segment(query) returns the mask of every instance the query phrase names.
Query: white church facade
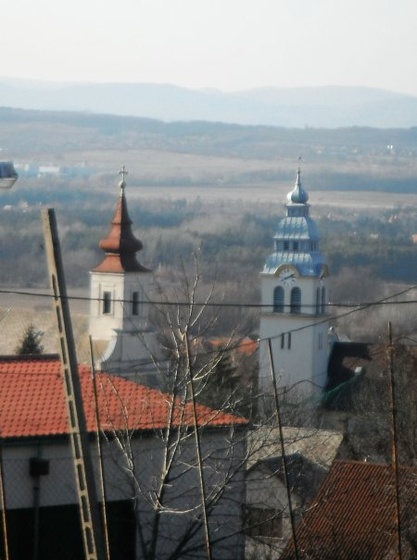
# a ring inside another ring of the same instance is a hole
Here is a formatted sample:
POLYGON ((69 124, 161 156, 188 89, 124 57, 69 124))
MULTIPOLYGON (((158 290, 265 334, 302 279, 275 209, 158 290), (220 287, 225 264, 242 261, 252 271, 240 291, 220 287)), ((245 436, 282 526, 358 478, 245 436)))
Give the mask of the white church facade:
MULTIPOLYGON (((286 215, 279 223, 273 240, 275 249, 267 258, 260 276, 261 288, 261 301, 258 387, 261 392, 268 392, 272 386, 273 375, 279 388, 296 387, 303 393, 321 393, 326 386, 329 355, 327 302, 328 292, 327 284, 328 268, 320 247, 320 235, 316 224, 309 214, 308 194, 301 184, 301 170, 298 169, 295 186, 287 195, 286 215)), ((132 233, 125 192, 125 171, 122 171, 119 197, 109 233, 99 244, 105 254, 102 261, 90 271, 90 304, 89 333, 93 343, 95 366, 100 369, 154 386, 160 386, 167 369, 157 334, 149 322, 149 295, 152 291, 153 273, 137 260, 137 254, 142 248, 142 242, 132 233)))
POLYGON ((95 364, 97 368, 129 378, 134 378, 151 385, 158 385, 156 362, 162 359, 156 333, 152 328, 149 321, 150 304, 149 299, 153 283, 153 273, 139 262, 136 255, 142 248, 142 242, 134 236, 131 228, 132 222, 129 216, 125 192, 125 173, 123 169, 119 196, 109 235, 100 241, 100 247, 105 253, 103 260, 90 271, 90 301, 89 334, 93 343, 95 364))
POLYGON ((328 317, 326 313, 328 268, 323 255, 320 250, 320 238, 317 226, 309 214, 308 193, 301 185, 301 172, 299 168, 294 189, 287 195, 286 215, 279 223, 274 239, 274 251, 267 258, 261 274, 261 300, 262 306, 260 323, 259 376, 259 389, 268 391, 272 386, 274 375, 278 388, 298 387, 302 393, 313 393, 322 391, 326 384, 328 359, 328 317))

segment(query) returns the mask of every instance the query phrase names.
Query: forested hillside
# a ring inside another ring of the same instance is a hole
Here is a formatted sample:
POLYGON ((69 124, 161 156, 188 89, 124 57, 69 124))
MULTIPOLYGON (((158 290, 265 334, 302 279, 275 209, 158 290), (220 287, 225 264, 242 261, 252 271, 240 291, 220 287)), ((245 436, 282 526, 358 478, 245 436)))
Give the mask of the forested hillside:
POLYGON ((2 108, 0 112, 0 143, 3 159, 13 159, 20 164, 22 177, 38 175, 38 165, 59 166, 61 176, 72 178, 96 177, 111 174, 124 163, 129 167, 131 185, 169 185, 176 187, 187 185, 200 185, 206 187, 220 184, 226 186, 292 181, 298 156, 302 156, 304 169, 308 172, 309 182, 315 189, 417 192, 417 172, 415 161, 417 150, 417 127, 408 129, 376 129, 356 127, 332 130, 311 128, 299 129, 259 126, 244 126, 202 122, 179 122, 169 123, 148 119, 77 113, 26 111, 2 108))
MULTIPOLYGON (((193 254, 199 254, 204 282, 215 282, 220 292, 225 291, 233 299, 254 303, 259 302, 258 275, 268 253, 272 251, 272 238, 279 220, 286 212, 279 196, 274 203, 250 200, 218 200, 205 197, 187 198, 151 198, 137 196, 143 190, 132 187, 128 190, 129 210, 137 236, 143 241, 144 247, 139 256, 141 262, 154 270, 162 271, 191 264, 193 254)), ((88 286, 88 270, 100 260, 101 253, 97 243, 107 234, 114 211, 117 197, 117 177, 110 192, 102 192, 86 187, 68 190, 63 183, 59 188, 29 189, 16 183, 15 191, 4 194, 4 201, 9 202, 0 212, 1 225, 0 252, 3 265, 0 270, 0 281, 3 285, 36 286, 46 282, 46 265, 43 254, 43 243, 38 200, 44 205, 56 207, 69 286, 88 286)), ((414 283, 417 276, 417 247, 413 242, 412 235, 417 232, 417 207, 400 205, 395 208, 368 208, 363 203, 356 209, 318 204, 314 205, 314 193, 311 194, 312 214, 317 221, 322 235, 322 249, 327 257, 332 276, 340 277, 333 291, 339 301, 351 302, 374 297, 378 292, 378 284, 394 282, 414 283), (351 279, 346 284, 342 279, 346 276, 351 279)))
POLYGON ((15 80, 0 77, 0 105, 25 109, 83 111, 159 119, 171 122, 204 120, 204 121, 288 127, 298 127, 333 128, 347 126, 388 127, 408 127, 416 124, 417 97, 376 88, 338 86, 316 87, 263 87, 242 91, 227 92, 213 89, 192 89, 169 84, 145 83, 69 83, 15 80))
MULTIPOLYGON (((2 286, 25 287, 46 285, 47 279, 39 208, 44 205, 56 208, 68 286, 88 286, 88 272, 100 259, 99 241, 107 233, 117 197, 118 170, 125 164, 129 172, 127 194, 135 232, 145 245, 139 260, 167 279, 172 270, 190 266, 194 254, 198 254, 203 284, 215 283, 218 298, 239 303, 259 303, 259 274, 266 256, 272 249, 272 237, 279 219, 283 216, 285 194, 292 188, 301 153, 302 180, 310 195, 313 216, 318 222, 322 235, 322 249, 327 257, 332 277, 332 299, 337 303, 372 300, 386 294, 392 284, 414 283, 417 276, 417 248, 411 237, 417 233, 417 166, 417 129, 401 130, 348 129, 334 130, 298 130, 201 123, 165 123, 143 119, 64 113, 30 112, 2 109, 0 113, 0 135, 3 159, 14 159, 21 176, 12 190, 0 192, 0 282, 2 286)), ((235 321, 237 311, 230 310, 222 322, 224 330, 235 321)))

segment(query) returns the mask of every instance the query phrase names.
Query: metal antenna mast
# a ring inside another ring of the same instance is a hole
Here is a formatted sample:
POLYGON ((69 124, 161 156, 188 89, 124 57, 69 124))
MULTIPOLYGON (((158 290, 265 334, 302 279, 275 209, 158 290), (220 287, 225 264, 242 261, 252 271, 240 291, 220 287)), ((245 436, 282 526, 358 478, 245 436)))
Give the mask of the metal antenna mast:
POLYGON ((54 209, 43 209, 42 216, 49 272, 54 299, 54 305, 59 335, 61 362, 63 372, 71 441, 81 520, 81 525, 85 555, 85 560, 105 560, 105 549, 100 517, 93 469, 84 410, 70 315, 59 240, 54 209))

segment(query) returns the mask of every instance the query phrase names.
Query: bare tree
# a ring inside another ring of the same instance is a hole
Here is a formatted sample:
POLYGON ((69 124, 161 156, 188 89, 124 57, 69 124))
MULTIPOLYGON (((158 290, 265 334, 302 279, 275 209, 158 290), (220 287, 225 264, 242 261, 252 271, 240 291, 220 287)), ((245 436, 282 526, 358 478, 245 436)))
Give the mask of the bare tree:
MULTIPOLYGON (((121 476, 129 480, 137 528, 139 557, 144 559, 209 558, 243 558, 245 554, 260 552, 276 557, 288 530, 289 512, 283 474, 276 410, 264 411, 262 417, 256 414, 258 396, 253 381, 256 373, 255 356, 244 350, 252 341, 244 336, 244 330, 237 325, 234 331, 219 339, 218 329, 221 318, 215 286, 202 288, 197 258, 194 271, 189 276, 183 268, 179 278, 172 278, 168 288, 159 286, 160 303, 153 309, 169 366, 164 378, 164 422, 141 434, 129 431, 129 403, 121 403, 126 415, 126 430, 115 430, 108 440, 113 443, 114 463, 121 476), (251 437, 246 437, 249 424, 251 437)), ((301 492, 295 471, 306 469, 295 461, 290 491, 301 492)), ((313 438, 318 430, 314 429, 308 433, 287 435, 287 439, 313 438)), ((296 507, 301 507, 303 501, 300 497, 296 507)))
MULTIPOLYGON (((130 411, 128 403, 121 403, 126 415, 126 430, 115 430, 109 439, 113 443, 114 463, 120 470, 120 476, 127 477, 131 487, 137 531, 137 547, 140 558, 148 559, 205 558, 243 558, 244 548, 241 514, 245 499, 246 437, 247 419, 231 413, 229 386, 224 390, 217 407, 210 408, 201 403, 201 397, 207 390, 207 380, 224 358, 224 349, 202 357, 201 341, 211 333, 211 329, 218 319, 209 304, 213 296, 213 289, 203 297, 199 288, 200 277, 197 270, 190 283, 184 272, 174 294, 160 291, 162 301, 155 309, 169 367, 164 380, 163 424, 150 426, 147 433, 138 434, 128 429, 130 411)), ((151 419, 154 412, 145 401, 143 405, 151 419)))
POLYGON ((415 405, 417 394, 417 387, 415 375, 417 364, 415 354, 415 348, 395 343, 393 349, 392 373, 395 390, 392 396, 390 389, 390 371, 388 355, 388 346, 384 344, 370 346, 370 362, 363 372, 348 380, 337 389, 338 393, 334 405, 344 422, 344 442, 340 452, 341 458, 391 463, 394 444, 400 464, 416 467, 417 463, 417 413, 415 405), (393 431, 393 421, 395 420, 395 430, 393 431))

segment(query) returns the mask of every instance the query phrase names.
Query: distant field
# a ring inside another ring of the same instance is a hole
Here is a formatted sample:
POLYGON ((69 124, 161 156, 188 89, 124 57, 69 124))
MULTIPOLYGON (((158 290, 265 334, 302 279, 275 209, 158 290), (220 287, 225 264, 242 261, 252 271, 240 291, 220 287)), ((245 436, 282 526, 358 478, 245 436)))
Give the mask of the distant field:
MULTIPOLYGON (((127 186, 128 201, 136 202, 143 200, 185 199, 191 202, 199 198, 203 204, 207 200, 207 215, 203 220, 200 215, 196 220, 195 226, 201 231, 208 231, 228 218, 235 219, 236 215, 247 209, 255 213, 257 208, 283 216, 285 211, 283 207, 286 195, 292 188, 294 181, 274 185, 268 184, 249 185, 197 187, 193 186, 159 187, 127 186)), ((3 293, 0 293, 0 320, 2 324, 2 340, 0 346, 0 353, 9 353, 14 349, 28 325, 32 323, 45 333, 45 350, 56 351, 55 330, 51 298, 42 296, 51 292, 48 288, 13 289, 2 286, 3 293), (27 295, 20 292, 27 291, 27 295)), ((312 215, 326 213, 325 207, 330 208, 332 214, 340 213, 346 220, 357 211, 377 212, 384 209, 393 209, 402 207, 417 208, 417 195, 411 194, 372 193, 366 192, 316 191, 306 183, 312 208, 312 215)), ((87 330, 88 301, 76 298, 88 298, 88 288, 69 290, 71 308, 75 331, 83 333, 87 330)), ((114 185, 115 203, 118 189, 116 180, 114 185)), ((87 278, 88 271, 86 266, 85 274, 87 278)))
MULTIPOLYGON (((260 185, 246 185, 221 187, 211 186, 207 188, 187 186, 181 187, 132 187, 127 190, 127 197, 132 200, 137 198, 152 199, 164 198, 173 199, 184 198, 191 201, 198 198, 212 202, 221 201, 263 202, 276 204, 278 213, 288 193, 293 187, 292 183, 283 183, 275 185, 268 184, 260 185)), ((305 185, 310 197, 309 201, 312 206, 329 206, 341 208, 373 209, 396 208, 403 206, 417 206, 417 194, 389 193, 354 191, 349 192, 341 191, 315 191, 305 185)))
MULTIPOLYGON (((59 349, 57 334, 57 327, 52 298, 44 297, 52 292, 47 288, 32 288, 27 290, 16 288, 3 288, 0 294, 0 321, 2 329, 2 335, 0 339, 0 354, 5 355, 13 353, 21 340, 28 326, 32 324, 35 328, 43 333, 42 344, 46 353, 57 353, 59 349), (24 296, 22 292, 28 292, 24 296)), ((87 329, 89 306, 87 299, 76 299, 88 297, 88 290, 67 290, 70 298, 71 319, 75 339, 78 345, 77 352, 79 361, 89 362, 89 353, 85 335, 87 329)))
MULTIPOLYGON (((43 288, 31 288, 29 289, 8 287, 2 287, 2 292, 0 295, 0 308, 2 313, 11 308, 15 308, 24 309, 28 311, 32 310, 41 313, 53 311, 53 303, 51 294, 51 290, 47 287, 43 288)), ((86 289, 69 289, 68 293, 70 300, 70 304, 71 312, 75 314, 89 314, 89 303, 87 299, 89 294, 87 287, 86 289)))

